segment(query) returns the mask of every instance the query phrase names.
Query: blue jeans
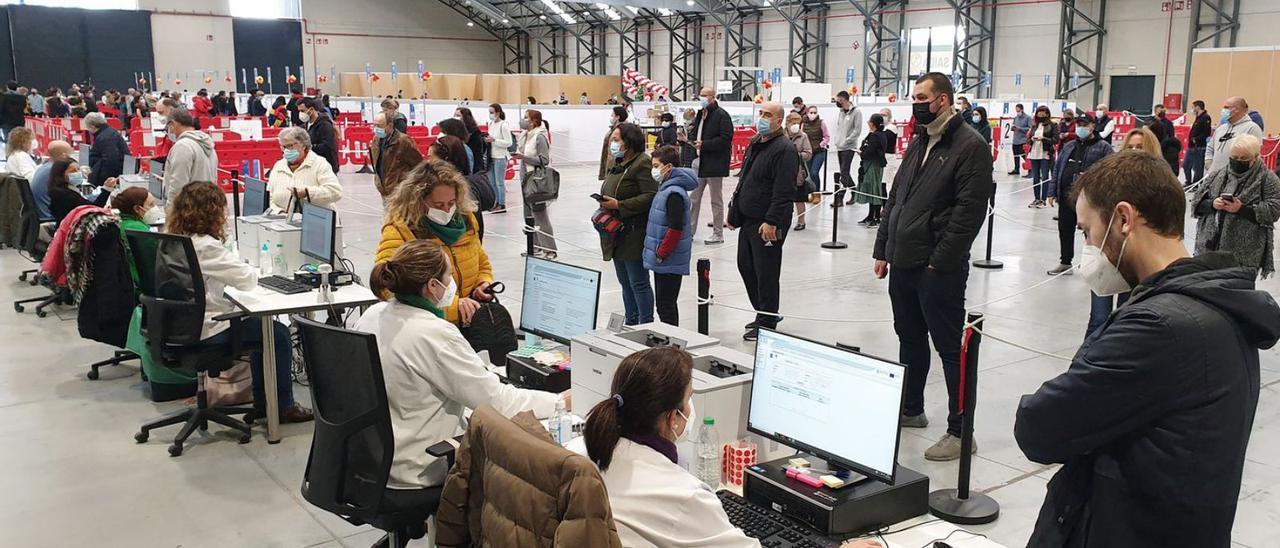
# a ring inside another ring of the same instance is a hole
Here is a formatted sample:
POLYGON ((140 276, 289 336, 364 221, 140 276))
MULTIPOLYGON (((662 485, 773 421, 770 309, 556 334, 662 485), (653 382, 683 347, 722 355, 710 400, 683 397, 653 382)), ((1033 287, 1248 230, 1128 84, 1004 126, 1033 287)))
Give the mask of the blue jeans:
POLYGON ((1034 194, 1036 200, 1045 201, 1048 197, 1048 182, 1050 178, 1052 160, 1048 159, 1032 159, 1030 169, 1035 187, 1034 194))
POLYGON ((821 175, 823 167, 827 159, 827 150, 815 150, 809 163, 808 170, 810 176, 816 187, 823 188, 821 175))
POLYGON ((1199 148, 1188 148, 1185 154, 1183 166, 1185 177, 1185 184, 1190 185, 1200 180, 1204 175, 1204 163, 1206 150, 1203 146, 1199 148))
POLYGON ((492 167, 490 173, 490 181, 494 188, 496 193, 496 204, 505 206, 505 200, 506 192, 505 187, 506 171, 508 158, 500 158, 496 157, 492 159, 492 167))
POLYGON ((618 279, 621 286, 624 303, 626 325, 635 325, 652 322, 654 315, 654 296, 648 271, 644 268, 642 260, 626 261, 612 259, 614 264, 618 279))
POLYGON ((1113 296, 1102 297, 1091 292, 1091 306, 1089 319, 1085 337, 1087 339, 1092 335, 1106 322, 1113 310, 1126 302, 1129 296, 1128 292, 1113 296))
MULTIPOLYGON (((291 378, 292 348, 289 330, 284 324, 273 320, 274 342, 279 410, 283 410, 294 403, 291 378)), ((261 352, 254 352, 251 356, 250 363, 253 387, 254 405, 255 409, 265 410, 266 402, 264 387, 263 357, 261 352)), ((245 318, 241 323, 241 345, 261 345, 263 337, 260 317, 245 318)), ((226 330, 202 341, 201 345, 215 346, 231 344, 231 330, 226 330)))

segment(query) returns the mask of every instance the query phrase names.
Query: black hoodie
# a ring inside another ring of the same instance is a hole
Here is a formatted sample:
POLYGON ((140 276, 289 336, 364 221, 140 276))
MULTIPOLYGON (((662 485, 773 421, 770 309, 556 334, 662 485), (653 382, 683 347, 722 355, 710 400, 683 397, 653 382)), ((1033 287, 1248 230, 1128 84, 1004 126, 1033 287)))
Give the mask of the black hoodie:
POLYGON ((1280 338, 1280 308, 1270 294, 1255 289, 1254 270, 1239 267, 1228 253, 1211 253, 1178 261, 1138 284, 1131 296, 1079 349, 1067 372, 1045 383, 1036 393, 1022 397, 1015 424, 1015 438, 1032 462, 1064 464, 1052 480, 1029 546, 1172 546, 1229 547, 1246 450, 1259 397, 1259 349, 1270 349, 1280 338))

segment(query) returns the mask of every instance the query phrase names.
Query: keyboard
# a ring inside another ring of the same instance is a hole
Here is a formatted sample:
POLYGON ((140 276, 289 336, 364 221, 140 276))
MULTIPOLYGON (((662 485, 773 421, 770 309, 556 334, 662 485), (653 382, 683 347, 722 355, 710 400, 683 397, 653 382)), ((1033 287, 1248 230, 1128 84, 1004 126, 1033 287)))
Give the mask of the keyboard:
POLYGON ((310 292, 313 288, 306 284, 281 276, 273 275, 258 279, 258 285, 271 290, 288 295, 310 292))
POLYGON ((737 495, 722 489, 717 494, 732 525, 742 530, 746 536, 757 539, 763 548, 837 548, 842 543, 826 537, 812 529, 777 512, 757 506, 737 495))

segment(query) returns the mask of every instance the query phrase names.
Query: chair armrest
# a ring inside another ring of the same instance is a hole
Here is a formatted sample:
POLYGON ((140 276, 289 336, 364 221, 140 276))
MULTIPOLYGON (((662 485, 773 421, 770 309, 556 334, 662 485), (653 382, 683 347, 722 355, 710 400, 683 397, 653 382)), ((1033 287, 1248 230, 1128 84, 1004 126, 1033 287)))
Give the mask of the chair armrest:
POLYGON ((451 468, 453 466, 457 450, 461 443, 463 436, 458 436, 432 445, 427 448, 426 451, 429 455, 438 458, 444 457, 451 468))
POLYGON ((240 310, 231 312, 213 317, 212 320, 217 321, 231 321, 241 319, 248 314, 240 310))

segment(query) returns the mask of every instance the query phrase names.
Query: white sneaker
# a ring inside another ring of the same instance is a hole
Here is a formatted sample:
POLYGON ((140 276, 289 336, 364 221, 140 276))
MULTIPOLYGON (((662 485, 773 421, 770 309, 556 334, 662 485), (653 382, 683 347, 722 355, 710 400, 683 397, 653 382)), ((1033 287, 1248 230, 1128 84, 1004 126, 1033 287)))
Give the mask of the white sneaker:
POLYGON ((704 244, 711 245, 720 244, 724 243, 724 239, 722 235, 714 235, 704 240, 704 244))

